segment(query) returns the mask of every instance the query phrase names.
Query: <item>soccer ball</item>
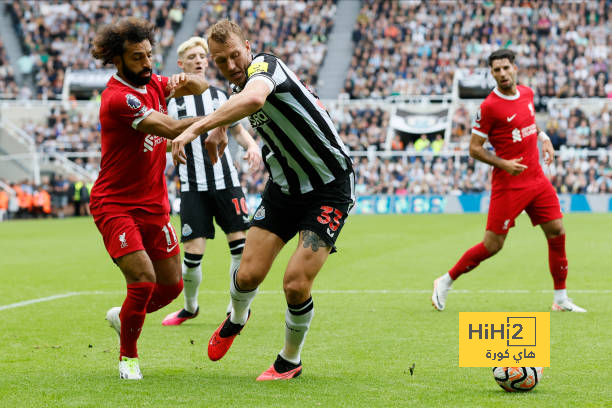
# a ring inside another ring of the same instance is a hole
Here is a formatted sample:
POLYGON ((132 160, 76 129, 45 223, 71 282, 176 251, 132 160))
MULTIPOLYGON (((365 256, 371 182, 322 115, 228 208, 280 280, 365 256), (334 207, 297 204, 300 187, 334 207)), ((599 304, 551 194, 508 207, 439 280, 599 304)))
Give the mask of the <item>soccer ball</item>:
POLYGON ((543 370, 542 367, 493 367, 493 375, 495 380, 505 391, 512 392, 526 392, 532 390, 538 383, 541 379, 543 370))

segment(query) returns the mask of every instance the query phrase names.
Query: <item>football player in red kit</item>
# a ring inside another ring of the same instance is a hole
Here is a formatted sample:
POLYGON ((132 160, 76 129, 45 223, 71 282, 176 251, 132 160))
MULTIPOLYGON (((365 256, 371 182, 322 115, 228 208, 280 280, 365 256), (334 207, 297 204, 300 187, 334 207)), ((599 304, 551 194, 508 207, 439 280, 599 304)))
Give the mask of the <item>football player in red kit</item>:
POLYGON ((125 277, 127 286, 127 295, 121 307, 110 308, 106 317, 120 337, 119 378, 138 380, 142 378, 138 363, 137 342, 146 315, 167 305, 181 293, 183 287, 178 239, 169 219, 169 205, 164 172, 166 163, 166 139, 172 139, 199 118, 176 120, 166 115, 166 97, 201 93, 209 87, 203 76, 178 74, 168 78, 152 73, 152 46, 154 42, 154 24, 135 18, 128 18, 101 28, 94 39, 92 55, 106 64, 113 63, 118 70, 109 80, 102 94, 100 110, 101 136, 101 169, 91 193, 90 208, 95 222, 103 238, 106 249, 125 277))
POLYGON ((497 85, 481 105, 475 119, 470 145, 470 156, 493 166, 492 187, 486 230, 483 241, 466 251, 451 270, 434 281, 432 303, 437 310, 444 310, 447 296, 453 282, 461 275, 475 268, 483 261, 500 251, 510 228, 515 225, 515 218, 524 210, 530 218, 533 225, 540 225, 548 242, 549 267, 554 283, 553 311, 587 312, 567 298, 566 283, 568 265, 565 249, 565 234, 559 200, 553 187, 545 176, 539 161, 537 141, 541 141, 546 165, 553 162, 554 150, 548 136, 543 132, 539 132, 536 124, 532 90, 528 87, 516 84, 517 67, 514 62, 516 53, 506 48, 493 52, 487 59, 497 85), (494 154, 483 146, 487 139, 495 150, 494 154))

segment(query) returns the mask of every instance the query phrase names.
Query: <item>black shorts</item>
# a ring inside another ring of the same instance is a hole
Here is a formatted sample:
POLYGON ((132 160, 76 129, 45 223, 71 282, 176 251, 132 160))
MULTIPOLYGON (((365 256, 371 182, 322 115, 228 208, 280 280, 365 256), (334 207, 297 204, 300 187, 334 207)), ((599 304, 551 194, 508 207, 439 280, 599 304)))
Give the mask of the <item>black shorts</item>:
POLYGON ((213 223, 213 217, 222 230, 227 234, 232 232, 245 231, 249 228, 248 210, 244 194, 240 187, 232 187, 227 189, 212 191, 195 191, 181 192, 180 214, 181 220, 181 242, 187 241, 201 237, 213 239, 215 235, 215 229, 213 223))
POLYGON ((354 204, 354 177, 352 173, 340 179, 335 180, 318 190, 299 195, 288 195, 282 192, 279 187, 269 181, 262 195, 262 200, 251 221, 251 226, 256 226, 269 231, 277 235, 286 243, 300 231, 307 230, 315 232, 320 238, 332 247, 332 252, 336 251, 335 242, 344 224, 350 210, 354 204))

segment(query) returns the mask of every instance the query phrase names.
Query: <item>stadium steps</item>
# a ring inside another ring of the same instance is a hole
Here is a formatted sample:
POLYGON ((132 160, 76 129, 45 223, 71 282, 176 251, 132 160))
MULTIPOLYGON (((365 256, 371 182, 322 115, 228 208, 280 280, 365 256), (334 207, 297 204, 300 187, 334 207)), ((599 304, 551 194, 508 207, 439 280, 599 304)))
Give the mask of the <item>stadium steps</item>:
MULTIPOLYGON (((4 44, 9 64, 14 68, 15 80, 19 86, 23 86, 23 76, 19 68, 18 63, 19 58, 23 55, 20 43, 15 30, 13 27, 13 23, 10 14, 4 10, 0 15, 0 36, 4 44)), ((0 6, 4 8, 5 6, 4 1, 0 6)))
POLYGON ((352 33, 357 17, 361 8, 361 2, 350 0, 340 0, 337 5, 337 9, 333 29, 329 37, 327 45, 327 52, 323 62, 322 67, 319 73, 319 81, 317 88, 320 99, 336 99, 343 88, 353 52, 352 33))
POLYGON ((181 26, 175 34, 173 45, 169 49, 164 58, 164 67, 162 73, 165 77, 179 72, 179 69, 177 65, 177 56, 176 52, 178 45, 193 36, 196 31, 196 27, 200 17, 205 1, 188 1, 181 26))

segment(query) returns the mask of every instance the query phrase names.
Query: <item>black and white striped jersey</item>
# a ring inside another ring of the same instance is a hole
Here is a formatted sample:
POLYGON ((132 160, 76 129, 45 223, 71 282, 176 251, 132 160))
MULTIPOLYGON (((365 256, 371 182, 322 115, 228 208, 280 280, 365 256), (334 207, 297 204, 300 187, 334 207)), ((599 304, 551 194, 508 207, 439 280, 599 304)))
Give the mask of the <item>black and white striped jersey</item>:
MULTIPOLYGON (((237 171, 233 163, 229 149, 226 149, 223 155, 215 165, 212 164, 204 145, 207 134, 203 134, 185 146, 186 164, 179 164, 178 170, 181 183, 181 191, 211 191, 220 190, 232 187, 241 187, 237 171)), ((168 115, 176 119, 181 119, 189 117, 209 115, 221 106, 228 98, 226 93, 219 89, 211 86, 203 93, 199 95, 191 95, 170 99, 168 103, 168 115)), ((236 121, 231 127, 238 125, 236 121)))
MULTIPOLYGON (((263 139, 262 155, 272 181, 278 185, 285 194, 302 194, 317 189, 341 176, 352 172, 352 163, 347 150, 339 136, 328 113, 318 98, 307 89, 293 72, 276 56, 264 53, 256 54, 247 70, 247 81, 262 80, 267 82, 271 90, 262 109, 249 116, 250 124, 263 139)), ((243 89, 233 85, 234 92, 239 92, 243 89)))

